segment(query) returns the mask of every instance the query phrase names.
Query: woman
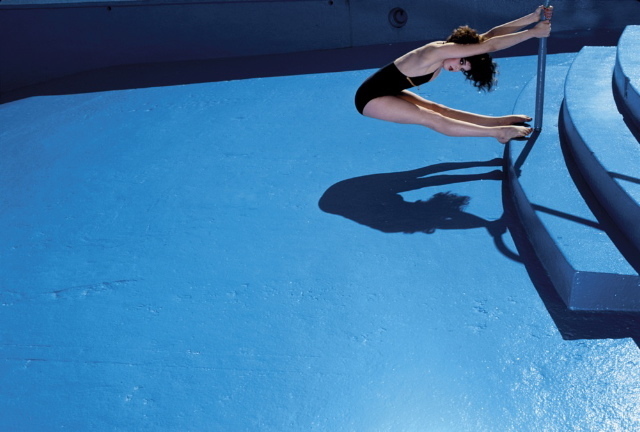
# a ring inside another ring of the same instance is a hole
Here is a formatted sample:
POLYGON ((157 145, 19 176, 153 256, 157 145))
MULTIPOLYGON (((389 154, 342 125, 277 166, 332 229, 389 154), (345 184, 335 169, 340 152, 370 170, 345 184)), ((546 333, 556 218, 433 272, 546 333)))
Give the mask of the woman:
POLYGON ((519 115, 492 117, 452 109, 425 99, 406 89, 434 80, 443 69, 453 72, 462 71, 475 87, 488 91, 494 86, 496 66, 488 53, 498 51, 515 45, 529 39, 548 37, 551 30, 552 9, 541 6, 532 13, 516 20, 494 28, 482 35, 467 26, 460 27, 453 32, 446 41, 431 42, 402 56, 367 79, 357 91, 355 99, 357 110, 365 116, 397 123, 423 125, 446 135, 460 137, 492 137, 503 143, 530 135, 532 128, 517 125, 531 120, 529 116, 519 115), (525 27, 536 23, 531 29, 519 31, 525 27), (542 10, 547 20, 541 20, 542 10))

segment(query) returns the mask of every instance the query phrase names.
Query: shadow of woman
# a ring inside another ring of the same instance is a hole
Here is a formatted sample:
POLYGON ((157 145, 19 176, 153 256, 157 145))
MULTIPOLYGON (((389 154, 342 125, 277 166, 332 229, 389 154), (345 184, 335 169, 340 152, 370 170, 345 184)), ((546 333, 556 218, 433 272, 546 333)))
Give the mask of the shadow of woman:
POLYGON ((401 193, 427 187, 481 180, 500 180, 504 177, 502 171, 497 169, 486 173, 459 175, 443 174, 431 175, 447 171, 476 167, 497 167, 502 165, 502 159, 494 159, 489 161, 477 162, 443 163, 403 172, 372 174, 341 181, 331 186, 319 200, 319 207, 324 212, 338 215, 386 233, 433 233, 437 229, 455 229, 486 228, 494 238, 505 232, 506 226, 502 219, 489 221, 463 210, 471 199, 467 196, 462 196, 449 192, 436 194, 426 201, 409 202, 404 200, 401 193))

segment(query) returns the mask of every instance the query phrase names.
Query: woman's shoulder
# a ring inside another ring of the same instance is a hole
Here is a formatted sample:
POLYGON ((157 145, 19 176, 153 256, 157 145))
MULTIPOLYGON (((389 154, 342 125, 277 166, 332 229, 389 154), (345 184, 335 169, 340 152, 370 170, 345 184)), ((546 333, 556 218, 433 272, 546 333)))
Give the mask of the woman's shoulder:
POLYGON ((398 61, 405 61, 410 59, 414 62, 428 63, 431 55, 433 53, 447 42, 441 41, 434 41, 421 46, 405 54, 398 59, 398 61))
POLYGON ((428 53, 428 52, 439 48, 443 46, 448 43, 445 41, 432 41, 416 49, 415 51, 422 53, 428 53))
POLYGON ((407 53, 400 57, 394 62, 399 69, 404 72, 408 72, 412 76, 421 75, 421 73, 415 73, 413 72, 423 71, 430 68, 435 63, 437 63, 437 57, 434 55, 436 50, 446 42, 442 41, 434 41, 417 48, 407 53))

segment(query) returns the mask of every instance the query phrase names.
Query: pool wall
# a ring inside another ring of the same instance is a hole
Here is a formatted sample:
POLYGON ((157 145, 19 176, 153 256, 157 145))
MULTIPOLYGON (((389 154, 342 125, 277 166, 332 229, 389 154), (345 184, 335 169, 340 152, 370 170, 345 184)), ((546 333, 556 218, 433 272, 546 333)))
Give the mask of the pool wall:
MULTIPOLYGON (((0 92, 5 93, 70 75, 112 67, 207 60, 372 47, 440 39, 461 23, 483 30, 521 16, 533 10, 536 2, 493 1, 491 5, 475 0, 436 0, 427 2, 415 0, 310 0, 306 1, 238 0, 203 1, 193 0, 86 1, 81 3, 61 0, 1 0, 0 5, 0 50, 3 60, 0 64, 0 92)), ((602 44, 613 45, 626 25, 640 23, 640 2, 633 0, 579 0, 555 4, 554 36, 580 45, 588 39, 601 39, 602 44)), ((306 68, 316 73, 319 67, 312 58, 306 68)), ((333 69, 349 69, 349 65, 343 62, 333 69)), ((294 68, 295 59, 287 62, 294 68)), ((325 57, 316 62, 329 62, 325 57)))

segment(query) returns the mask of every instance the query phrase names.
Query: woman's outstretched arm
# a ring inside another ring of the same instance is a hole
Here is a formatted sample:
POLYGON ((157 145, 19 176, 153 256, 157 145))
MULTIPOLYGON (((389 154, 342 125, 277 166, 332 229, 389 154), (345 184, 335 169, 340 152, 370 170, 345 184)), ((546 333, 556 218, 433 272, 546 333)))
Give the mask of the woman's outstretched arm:
POLYGON ((483 41, 498 36, 500 36, 516 32, 525 27, 538 22, 541 18, 541 14, 544 10, 545 17, 547 20, 551 19, 553 11, 553 7, 545 8, 543 6, 539 6, 534 12, 518 19, 493 28, 480 36, 483 41))
POLYGON ((511 47, 532 38, 543 38, 549 36, 551 29, 551 24, 549 20, 539 22, 533 27, 529 29, 502 35, 483 40, 479 43, 475 44, 464 44, 448 43, 437 45, 432 45, 431 50, 424 52, 425 56, 430 56, 429 62, 433 63, 437 60, 443 60, 449 58, 465 58, 476 55, 498 51, 511 47))

